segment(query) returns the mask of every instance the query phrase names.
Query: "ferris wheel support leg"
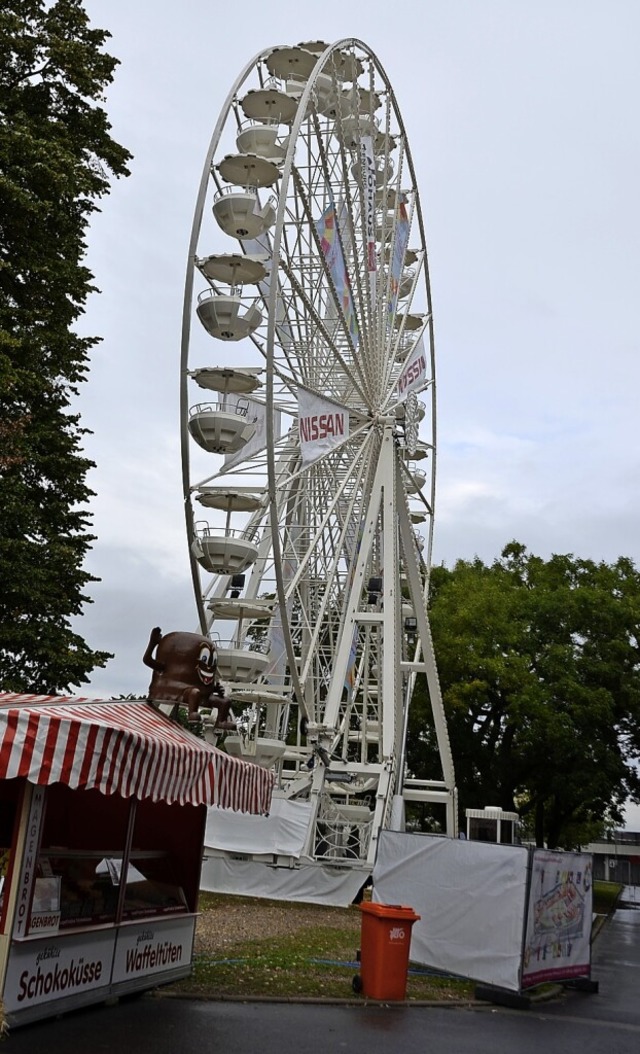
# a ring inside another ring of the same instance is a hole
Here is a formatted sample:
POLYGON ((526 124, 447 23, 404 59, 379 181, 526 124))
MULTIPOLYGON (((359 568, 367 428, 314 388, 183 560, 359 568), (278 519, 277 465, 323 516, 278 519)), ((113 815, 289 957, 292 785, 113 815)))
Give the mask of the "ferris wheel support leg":
MULTIPOLYGON (((401 683, 398 659, 400 652, 400 595, 395 586, 398 551, 396 476, 397 469, 392 422, 385 424, 380 454, 371 491, 369 507, 362 527, 361 541, 347 598, 344 622, 333 668, 332 680, 326 703, 323 723, 311 729, 320 753, 323 749, 330 755, 335 738, 347 674, 354 630, 362 623, 378 626, 384 642, 383 657, 381 714, 381 756, 378 765, 371 764, 371 772, 377 774, 378 781, 368 856, 371 863, 375 854, 378 831, 389 824, 397 769, 397 757, 402 731, 402 708, 401 683), (362 600, 376 526, 381 516, 384 534, 382 611, 362 611, 362 600)), ((324 764, 316 764, 311 788, 312 816, 305 851, 312 855, 316 828, 327 768, 324 764)))
POLYGON ((399 551, 397 521, 398 508, 397 499, 398 466, 392 428, 388 425, 385 430, 378 469, 382 477, 382 500, 383 578, 382 611, 383 615, 382 638, 383 643, 381 716, 382 720, 382 756, 384 760, 391 759, 395 763, 401 745, 402 729, 402 701, 400 664, 401 652, 400 628, 401 624, 401 590, 397 572, 399 564, 399 551))
POLYGON ((401 541, 404 553, 405 566, 411 599, 414 607, 419 638, 421 643, 428 689, 445 786, 447 790, 446 815, 447 834, 454 838, 457 832, 457 801, 454 766, 430 629, 426 609, 426 601, 423 593, 416 547, 399 478, 398 480, 398 517, 401 541))
MULTIPOLYGON (((384 493, 389 491, 389 478, 393 479, 393 446, 392 431, 390 426, 386 431, 370 496, 370 501, 362 527, 360 545, 345 605, 345 616, 341 630, 341 638, 336 654, 331 685, 326 701, 323 724, 328 729, 335 732, 348 668, 354 629, 359 623, 370 622, 383 623, 384 614, 362 611, 362 597, 365 590, 365 577, 384 493)), ((389 592, 383 594, 383 603, 389 595, 389 608, 394 600, 392 587, 388 583, 382 587, 389 592)), ((389 562, 389 577, 396 572, 391 558, 389 562)), ((387 512, 387 519, 393 516, 393 512, 387 512)))

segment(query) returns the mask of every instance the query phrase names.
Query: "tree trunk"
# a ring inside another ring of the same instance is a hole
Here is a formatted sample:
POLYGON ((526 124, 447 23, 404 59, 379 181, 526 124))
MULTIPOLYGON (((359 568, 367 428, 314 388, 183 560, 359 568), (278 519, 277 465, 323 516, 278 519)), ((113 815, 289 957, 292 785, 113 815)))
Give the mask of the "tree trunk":
POLYGON ((544 826, 545 812, 544 801, 541 799, 537 799, 535 809, 535 834, 536 846, 539 848, 543 848, 545 843, 544 834, 544 826))

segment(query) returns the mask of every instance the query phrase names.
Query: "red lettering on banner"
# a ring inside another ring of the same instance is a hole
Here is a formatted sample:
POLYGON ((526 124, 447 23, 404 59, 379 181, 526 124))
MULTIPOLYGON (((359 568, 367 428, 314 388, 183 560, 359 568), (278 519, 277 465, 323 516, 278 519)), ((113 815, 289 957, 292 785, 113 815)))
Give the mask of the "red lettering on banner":
POLYGON ((299 418, 300 437, 302 442, 309 442, 330 437, 341 437, 345 435, 345 414, 341 412, 327 414, 313 415, 299 418))
POLYGON ((419 378, 422 374, 426 374, 426 362, 424 356, 420 355, 420 357, 410 364, 404 372, 400 376, 398 383, 399 394, 402 394, 410 384, 419 378))

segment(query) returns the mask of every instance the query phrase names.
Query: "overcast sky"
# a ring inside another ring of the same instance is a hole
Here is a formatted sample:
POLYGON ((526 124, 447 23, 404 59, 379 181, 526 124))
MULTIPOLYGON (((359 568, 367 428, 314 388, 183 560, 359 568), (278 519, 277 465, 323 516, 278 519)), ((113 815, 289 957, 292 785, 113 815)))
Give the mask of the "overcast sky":
POLYGON ((86 447, 98 466, 92 474, 95 544, 88 566, 101 580, 79 629, 92 646, 117 653, 105 671, 96 671, 88 691, 95 696, 146 691, 149 676, 141 661, 150 628, 191 629, 196 626, 182 510, 179 450, 179 352, 183 285, 193 208, 207 145, 229 87, 246 62, 268 45, 357 37, 373 48, 389 76, 402 111, 415 164, 426 225, 434 307, 438 388, 438 475, 434 559, 447 562, 477 554, 489 562, 514 537, 545 558, 555 552, 611 561, 621 554, 640 560, 640 505, 638 437, 640 224, 639 209, 640 3, 626 0, 415 0, 395 6, 381 0, 216 4, 208 0, 85 0, 92 22, 112 32, 108 50, 121 60, 107 104, 115 138, 134 154, 130 178, 117 183, 90 231, 88 263, 102 292, 90 301, 82 329, 103 337, 79 403, 85 426, 93 430, 86 447))

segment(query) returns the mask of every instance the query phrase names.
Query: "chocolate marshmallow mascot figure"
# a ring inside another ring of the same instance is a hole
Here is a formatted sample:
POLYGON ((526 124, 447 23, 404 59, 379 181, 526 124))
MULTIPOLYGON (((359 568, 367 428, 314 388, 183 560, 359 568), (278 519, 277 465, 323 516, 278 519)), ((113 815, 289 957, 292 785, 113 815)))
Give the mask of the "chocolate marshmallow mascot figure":
POLYGON ((220 683, 217 665, 217 652, 214 643, 200 634, 188 632, 172 632, 163 636, 160 627, 156 627, 151 632, 143 662, 153 670, 148 696, 150 703, 173 703, 186 707, 188 711, 189 721, 197 722, 199 708, 203 706, 216 707, 218 712, 215 727, 222 729, 234 729, 236 724, 229 717, 231 701, 225 697, 224 688, 220 683))

